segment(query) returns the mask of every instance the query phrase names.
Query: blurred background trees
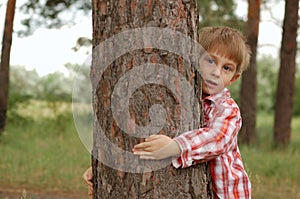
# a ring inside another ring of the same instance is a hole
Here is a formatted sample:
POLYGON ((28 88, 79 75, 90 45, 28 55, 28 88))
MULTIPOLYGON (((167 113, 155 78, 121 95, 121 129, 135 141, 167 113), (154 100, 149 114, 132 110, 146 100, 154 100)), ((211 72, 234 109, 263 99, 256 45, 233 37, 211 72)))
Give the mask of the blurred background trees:
POLYGON ((8 0, 7 5, 5 20, 5 24, 3 33, 2 46, 1 52, 0 71, 0 124, 0 136, 3 131, 4 131, 6 124, 6 117, 8 101, 9 79, 10 54, 12 41, 13 28, 14 16, 15 12, 16 0, 8 0))
POLYGON ((293 102, 295 83, 296 64, 297 44, 297 35, 299 15, 298 13, 299 9, 299 0, 287 0, 285 6, 285 12, 283 24, 282 39, 280 51, 280 67, 277 90, 275 109, 274 137, 275 145, 286 145, 289 143, 291 136, 291 125, 293 109, 293 102))
POLYGON ((251 50, 251 55, 250 59, 249 68, 244 72, 242 76, 242 80, 240 96, 240 107, 243 120, 243 124, 239 134, 240 142, 244 143, 249 144, 254 142, 256 137, 256 116, 257 104, 256 100, 257 86, 257 63, 256 59, 257 51, 257 46, 259 30, 260 12, 261 0, 248 0, 248 16, 246 28, 246 34, 249 46, 251 50))
POLYGON ((237 6, 237 2, 233 0, 198 0, 198 6, 200 21, 199 28, 207 26, 227 26, 234 27, 240 29, 246 28, 245 27, 245 21, 236 15, 235 11, 237 6))
POLYGON ((27 0, 20 8, 20 12, 25 13, 25 18, 20 22, 24 25, 24 29, 18 31, 19 35, 24 36, 32 34, 35 30, 41 27, 52 28, 59 28, 66 25, 74 25, 75 19, 83 15, 87 15, 91 10, 91 1, 63 0, 48 0, 44 1, 40 0, 27 0))

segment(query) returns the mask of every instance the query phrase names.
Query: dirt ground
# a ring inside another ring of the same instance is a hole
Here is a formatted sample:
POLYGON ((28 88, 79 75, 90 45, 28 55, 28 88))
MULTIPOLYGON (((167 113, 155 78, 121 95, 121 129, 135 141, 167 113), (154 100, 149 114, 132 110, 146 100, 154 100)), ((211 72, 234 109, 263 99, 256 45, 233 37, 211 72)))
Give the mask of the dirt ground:
POLYGON ((83 194, 73 193, 68 193, 50 192, 43 192, 43 190, 36 191, 27 190, 23 190, 9 189, 5 188, 5 189, 0 187, 0 199, 89 199, 91 198, 87 196, 87 192, 86 194, 82 193, 83 194))

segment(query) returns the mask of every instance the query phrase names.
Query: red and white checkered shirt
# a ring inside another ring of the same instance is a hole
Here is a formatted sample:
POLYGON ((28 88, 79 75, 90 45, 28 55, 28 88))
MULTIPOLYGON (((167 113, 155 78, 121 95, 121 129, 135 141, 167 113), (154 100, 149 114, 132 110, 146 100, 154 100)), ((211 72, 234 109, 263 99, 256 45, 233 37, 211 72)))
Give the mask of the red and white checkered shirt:
POLYGON ((199 129, 184 133, 174 139, 179 145, 181 149, 181 157, 173 160, 173 166, 177 168, 180 167, 188 167, 198 162, 209 161, 212 179, 214 198, 225 199, 247 199, 251 198, 251 185, 247 174, 243 165, 237 141, 237 135, 242 123, 239 109, 237 104, 230 96, 229 90, 225 88, 222 92, 207 97, 203 99, 204 122, 204 127, 199 129))

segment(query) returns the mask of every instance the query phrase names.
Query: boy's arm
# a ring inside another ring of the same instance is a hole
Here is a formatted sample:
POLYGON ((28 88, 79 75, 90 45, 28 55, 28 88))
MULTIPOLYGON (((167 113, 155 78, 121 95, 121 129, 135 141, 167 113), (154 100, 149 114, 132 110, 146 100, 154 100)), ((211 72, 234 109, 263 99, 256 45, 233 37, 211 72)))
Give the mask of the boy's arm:
POLYGON ((138 155, 144 159, 161 159, 173 156, 181 156, 178 158, 173 160, 173 165, 176 167, 187 167, 192 165, 195 160, 209 160, 215 158, 229 150, 234 140, 237 139, 237 134, 241 126, 241 119, 238 107, 232 107, 232 104, 227 104, 227 109, 226 106, 210 122, 210 126, 207 128, 202 128, 184 133, 173 139, 163 135, 155 135, 151 136, 142 143, 135 146, 133 150, 134 154, 138 155), (156 138, 154 140, 150 137, 156 138))
POLYGON ((220 113, 210 122, 210 126, 207 128, 202 128, 184 133, 174 139, 178 144, 181 150, 181 156, 177 160, 173 160, 173 164, 176 168, 180 166, 185 167, 191 166, 195 160, 209 160, 215 158, 220 155, 230 150, 231 145, 237 138, 237 134, 241 126, 241 119, 238 107, 227 107, 220 113))
POLYGON ((82 176, 83 179, 86 184, 87 184, 88 188, 88 195, 91 196, 93 195, 93 185, 92 180, 93 178, 92 167, 89 167, 84 173, 82 176))
POLYGON ((133 151, 135 155, 139 155, 141 159, 148 159, 157 160, 166 158, 171 157, 175 157, 173 156, 179 157, 181 153, 181 151, 178 144, 171 138, 167 136, 163 135, 152 135, 143 142, 139 144, 134 146, 133 151))

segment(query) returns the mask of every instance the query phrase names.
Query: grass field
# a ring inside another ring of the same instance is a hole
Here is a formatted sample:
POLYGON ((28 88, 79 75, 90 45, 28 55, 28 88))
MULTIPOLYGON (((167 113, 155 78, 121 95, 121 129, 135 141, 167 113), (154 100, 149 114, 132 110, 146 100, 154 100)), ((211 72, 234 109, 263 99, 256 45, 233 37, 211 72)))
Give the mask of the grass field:
POLYGON ((300 146, 300 118, 294 118, 292 124, 292 135, 291 142, 287 148, 275 148, 272 141, 272 136, 273 118, 271 115, 259 114, 257 121, 257 143, 253 146, 240 146, 240 147, 244 162, 251 179, 253 190, 253 199, 283 199, 287 198, 292 199, 300 199, 300 146))
POLYGON ((81 175, 90 164, 90 155, 81 142, 75 128, 70 105, 63 104, 63 112, 54 111, 44 103, 40 103, 34 107, 21 107, 20 111, 22 115, 27 117, 23 119, 15 114, 10 114, 7 129, 0 139, 0 196, 4 192, 8 195, 14 195, 15 192, 20 195, 27 193, 27 198, 45 198, 47 195, 51 198, 86 198, 86 188, 81 179, 81 175), (31 196, 36 194, 36 197, 31 196))
MULTIPOLYGON (((18 110, 21 116, 10 111, 7 129, 0 139, 0 199, 21 198, 88 198, 86 195, 87 191, 85 186, 82 181, 81 176, 83 172, 90 164, 90 155, 81 142, 75 128, 70 104, 61 104, 63 108, 55 111, 48 107, 48 103, 37 103, 35 102, 28 106, 18 108, 18 110)), ((240 146, 244 162, 251 179, 254 199, 279 199, 283 198, 294 199, 300 199, 300 118, 294 118, 293 123, 293 131, 290 145, 286 148, 274 148, 272 141, 272 132, 273 120, 272 115, 263 114, 259 114, 257 122, 257 143, 252 146, 240 146)))

